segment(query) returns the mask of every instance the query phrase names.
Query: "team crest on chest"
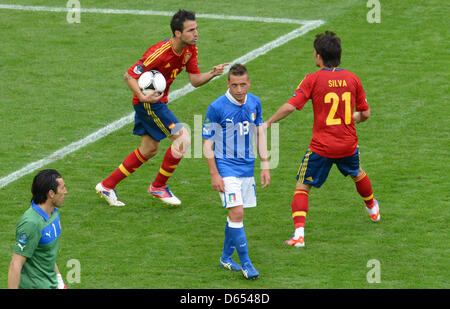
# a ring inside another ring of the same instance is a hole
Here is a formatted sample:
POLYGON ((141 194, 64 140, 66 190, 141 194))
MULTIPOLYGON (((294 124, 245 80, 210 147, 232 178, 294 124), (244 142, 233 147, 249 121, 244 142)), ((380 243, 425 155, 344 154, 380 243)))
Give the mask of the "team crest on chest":
POLYGON ((192 55, 192 53, 186 53, 184 56, 183 61, 183 65, 184 65, 188 62, 192 55))

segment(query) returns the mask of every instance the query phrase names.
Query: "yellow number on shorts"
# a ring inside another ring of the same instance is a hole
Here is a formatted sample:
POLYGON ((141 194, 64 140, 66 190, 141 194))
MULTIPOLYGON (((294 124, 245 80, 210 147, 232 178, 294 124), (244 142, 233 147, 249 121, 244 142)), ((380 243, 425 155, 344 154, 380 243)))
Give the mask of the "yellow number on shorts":
MULTIPOLYGON (((337 111, 338 106, 340 102, 339 96, 335 92, 330 92, 325 95, 324 102, 327 103, 332 103, 332 105, 326 120, 326 125, 337 125, 341 124, 341 118, 334 118, 337 111)), ((346 92, 342 94, 342 101, 344 101, 345 107, 345 118, 344 120, 345 124, 350 124, 352 119, 351 106, 351 92, 346 92)))

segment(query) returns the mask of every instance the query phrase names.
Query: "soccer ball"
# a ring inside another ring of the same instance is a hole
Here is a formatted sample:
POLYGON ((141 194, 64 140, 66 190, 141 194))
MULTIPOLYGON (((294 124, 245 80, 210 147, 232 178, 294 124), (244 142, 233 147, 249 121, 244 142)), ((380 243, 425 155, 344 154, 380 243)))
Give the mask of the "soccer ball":
POLYGON ((166 88, 166 82, 165 78, 161 72, 155 70, 151 70, 151 71, 144 72, 139 78, 138 80, 138 84, 140 88, 144 94, 148 94, 150 91, 155 90, 161 94, 166 88))

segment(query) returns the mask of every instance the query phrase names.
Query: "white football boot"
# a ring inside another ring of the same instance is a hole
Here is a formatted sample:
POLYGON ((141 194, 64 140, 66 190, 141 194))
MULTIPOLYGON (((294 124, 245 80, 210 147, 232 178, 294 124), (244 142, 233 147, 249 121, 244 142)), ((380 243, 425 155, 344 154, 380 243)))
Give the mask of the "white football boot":
POLYGON ((161 201, 170 205, 177 206, 181 204, 181 202, 170 190, 168 186, 160 187, 154 187, 151 183, 147 191, 151 194, 151 195, 161 200, 161 201))
POLYGON ((381 218, 380 213, 379 204, 377 200, 375 198, 374 200, 374 206, 370 209, 366 207, 366 210, 368 214, 373 222, 378 222, 380 219, 381 218))
POLYGON ((285 241, 286 244, 292 246, 299 247, 305 247, 304 231, 304 227, 299 227, 295 229, 294 235, 289 239, 285 241))
POLYGON ((110 206, 115 206, 120 207, 125 205, 124 203, 118 200, 116 191, 112 189, 108 189, 103 186, 101 181, 96 185, 95 189, 97 193, 102 197, 100 198, 104 198, 110 206))

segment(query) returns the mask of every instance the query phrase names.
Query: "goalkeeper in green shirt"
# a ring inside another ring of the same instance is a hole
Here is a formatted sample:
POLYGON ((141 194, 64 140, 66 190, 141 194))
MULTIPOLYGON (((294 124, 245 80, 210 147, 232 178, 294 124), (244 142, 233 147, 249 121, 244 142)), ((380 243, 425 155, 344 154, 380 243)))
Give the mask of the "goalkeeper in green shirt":
POLYGON ((31 202, 31 207, 25 212, 16 228, 16 240, 8 274, 8 288, 39 289, 45 289, 66 288, 61 275, 56 264, 56 259, 61 231, 60 215, 58 210, 62 205, 67 191, 62 176, 55 170, 47 169, 39 172, 34 178, 31 191, 33 196, 31 202))

